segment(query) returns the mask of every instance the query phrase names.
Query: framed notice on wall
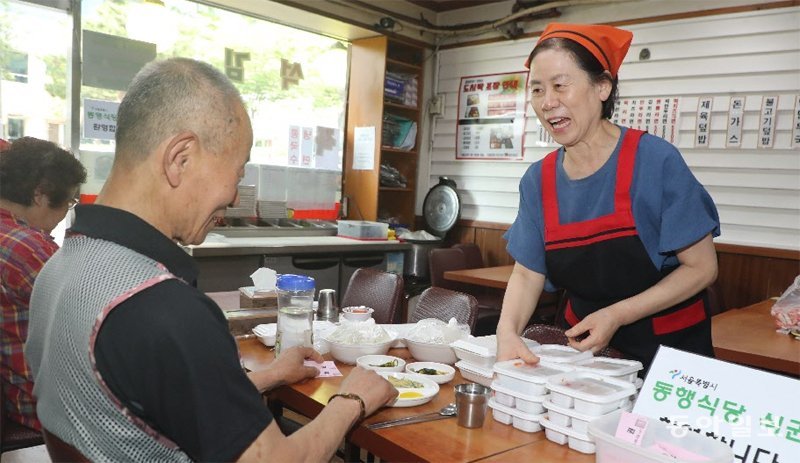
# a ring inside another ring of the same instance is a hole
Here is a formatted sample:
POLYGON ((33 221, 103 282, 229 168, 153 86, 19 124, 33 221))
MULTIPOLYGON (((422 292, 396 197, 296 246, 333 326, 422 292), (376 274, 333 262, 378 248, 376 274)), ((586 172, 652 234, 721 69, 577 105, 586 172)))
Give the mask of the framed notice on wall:
POLYGON ((527 71, 520 72, 462 77, 459 92, 456 150, 456 159, 477 159, 522 160, 525 123, 526 82, 527 71))

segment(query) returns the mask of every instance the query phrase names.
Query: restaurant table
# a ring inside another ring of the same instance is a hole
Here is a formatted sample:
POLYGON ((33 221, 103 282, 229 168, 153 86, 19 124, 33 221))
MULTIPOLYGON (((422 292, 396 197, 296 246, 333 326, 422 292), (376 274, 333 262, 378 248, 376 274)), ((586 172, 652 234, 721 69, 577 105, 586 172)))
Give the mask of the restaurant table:
POLYGON ((443 277, 448 280, 494 288, 503 289, 507 287, 514 265, 504 265, 506 266, 488 267, 460 270, 452 270, 444 272, 443 277))
POLYGON ((712 337, 715 354, 718 359, 790 374, 800 378, 800 341, 789 335, 776 332, 776 326, 770 311, 776 300, 770 299, 739 309, 731 309, 712 317, 712 337))
MULTIPOLYGON (((383 408, 352 430, 346 438, 349 443, 387 461, 454 461, 467 462, 490 458, 501 461, 500 457, 503 453, 538 443, 525 457, 530 462, 553 463, 566 461, 578 463, 594 462, 594 456, 580 453, 546 440, 543 432, 527 433, 494 420, 489 410, 483 428, 468 429, 458 426, 455 418, 375 430, 366 429, 366 424, 407 416, 436 411, 454 400, 454 385, 465 382, 457 370, 456 375, 451 382, 441 385, 439 393, 429 402, 420 406, 404 408, 383 408)), ((282 386, 270 392, 270 400, 279 402, 288 408, 306 417, 313 418, 322 411, 330 396, 337 392, 344 376, 310 380, 297 384, 282 386)), ((273 358, 273 352, 256 339, 238 340, 242 361, 247 368, 255 371, 263 369, 273 358)), ((406 349, 393 349, 388 353, 407 359, 411 357, 406 349)), ((345 376, 352 370, 353 366, 336 362, 338 368, 345 376)), ((328 353, 325 359, 332 359, 328 353)))

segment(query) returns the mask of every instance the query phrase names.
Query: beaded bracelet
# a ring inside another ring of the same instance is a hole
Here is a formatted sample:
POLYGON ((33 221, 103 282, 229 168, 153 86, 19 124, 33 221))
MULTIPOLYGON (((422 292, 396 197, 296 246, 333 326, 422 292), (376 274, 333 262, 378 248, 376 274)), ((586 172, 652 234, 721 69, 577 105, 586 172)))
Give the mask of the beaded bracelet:
POLYGON ((340 397, 358 401, 360 408, 360 413, 359 417, 357 421, 358 422, 362 421, 365 417, 366 413, 366 408, 365 403, 361 397, 356 394, 352 393, 338 393, 333 395, 329 398, 328 403, 336 397, 340 397))

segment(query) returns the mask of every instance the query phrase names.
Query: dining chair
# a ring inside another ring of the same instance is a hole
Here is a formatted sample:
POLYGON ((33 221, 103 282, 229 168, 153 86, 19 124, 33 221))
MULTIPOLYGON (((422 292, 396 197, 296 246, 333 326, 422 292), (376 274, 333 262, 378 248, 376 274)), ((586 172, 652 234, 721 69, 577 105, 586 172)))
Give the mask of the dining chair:
POLYGON ((49 455, 53 463, 82 463, 91 461, 74 447, 59 438, 45 429, 43 429, 42 433, 44 437, 44 441, 49 455))
POLYGON ((447 322, 454 317, 459 324, 467 324, 470 328, 471 333, 474 331, 477 319, 478 309, 478 304, 476 299, 472 295, 438 287, 430 287, 424 291, 420 296, 415 309, 409 320, 411 324, 427 318, 434 318, 447 322))
POLYGON ((458 243, 451 246, 454 248, 461 249, 465 256, 467 268, 481 268, 485 267, 480 247, 474 243, 458 243))
POLYGON ((340 304, 343 307, 363 305, 374 309, 373 318, 377 324, 390 324, 396 322, 396 318, 400 315, 404 292, 404 282, 402 276, 393 273, 385 272, 371 268, 359 268, 352 275, 340 304))
MULTIPOLYGON (((0 453, 44 444, 42 434, 9 419, 5 415, 4 408, 0 414, 0 453)), ((5 397, 3 393, 4 381, 0 379, 0 399, 5 397)))
MULTIPOLYGON (((522 334, 522 337, 536 341, 542 344, 551 344, 568 345, 568 341, 564 328, 555 325, 541 324, 534 324, 526 327, 522 334)), ((610 346, 606 346, 595 354, 595 356, 602 357, 608 357, 624 359, 628 357, 622 352, 615 348, 610 346)))
MULTIPOLYGON (((478 313, 475 332, 476 335, 485 335, 494 334, 500 315, 504 293, 500 290, 444 279, 444 272, 452 270, 462 270, 478 267, 470 267, 470 258, 473 264, 479 261, 477 259, 480 255, 480 251, 476 244, 471 246, 454 246, 450 248, 433 249, 430 254, 429 261, 431 281, 432 286, 439 287, 469 294, 475 297, 478 302, 478 313), (474 256, 477 249, 477 257, 474 256)), ((483 262, 481 257, 480 261, 481 267, 483 262)))

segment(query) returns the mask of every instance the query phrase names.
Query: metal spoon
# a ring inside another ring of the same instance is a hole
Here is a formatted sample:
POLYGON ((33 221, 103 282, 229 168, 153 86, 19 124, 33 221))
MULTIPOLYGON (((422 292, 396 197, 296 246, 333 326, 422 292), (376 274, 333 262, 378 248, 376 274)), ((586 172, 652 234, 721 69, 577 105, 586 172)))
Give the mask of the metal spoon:
POLYGON ((421 422, 437 420, 456 416, 457 408, 455 403, 448 404, 438 411, 396 419, 379 422, 368 425, 367 428, 372 429, 381 429, 396 426, 421 422))

